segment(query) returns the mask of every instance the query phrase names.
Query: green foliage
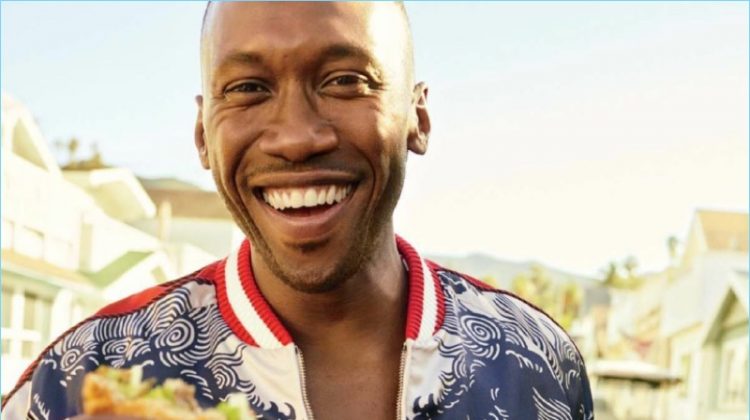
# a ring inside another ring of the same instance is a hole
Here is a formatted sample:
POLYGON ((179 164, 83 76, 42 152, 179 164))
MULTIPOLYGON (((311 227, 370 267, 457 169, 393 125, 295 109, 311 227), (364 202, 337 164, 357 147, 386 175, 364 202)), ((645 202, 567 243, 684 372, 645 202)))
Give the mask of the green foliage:
POLYGON ((633 256, 628 257, 620 264, 613 261, 608 264, 607 268, 603 270, 603 283, 608 287, 620 289, 633 289, 637 288, 643 283, 643 279, 636 273, 636 270, 638 265, 637 261, 633 256))
POLYGON ((535 265, 527 272, 520 273, 512 279, 511 284, 512 292, 539 307, 552 317, 566 329, 570 328, 574 320, 580 313, 583 296, 583 291, 580 285, 572 280, 562 283, 554 283, 549 274, 542 266, 535 265))

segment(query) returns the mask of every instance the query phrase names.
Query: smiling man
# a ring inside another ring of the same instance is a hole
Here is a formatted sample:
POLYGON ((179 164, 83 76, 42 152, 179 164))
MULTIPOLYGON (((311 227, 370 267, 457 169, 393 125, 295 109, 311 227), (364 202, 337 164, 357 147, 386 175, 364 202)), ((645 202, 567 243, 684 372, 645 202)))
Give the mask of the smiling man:
POLYGON ((425 154, 430 130, 426 85, 414 82, 410 32, 403 6, 398 3, 279 3, 209 3, 202 35, 202 93, 199 97, 195 141, 203 167, 212 171, 219 193, 248 238, 235 253, 195 273, 112 304, 59 338, 33 364, 4 403, 4 418, 64 418, 82 413, 81 385, 85 374, 102 365, 125 367, 140 366, 144 376, 160 383, 175 377, 194 385, 198 404, 211 407, 239 391, 262 418, 281 419, 485 419, 592 419, 594 411, 581 355, 561 328, 539 310, 513 296, 422 259, 413 247, 393 233, 392 215, 402 189, 408 153, 425 154))

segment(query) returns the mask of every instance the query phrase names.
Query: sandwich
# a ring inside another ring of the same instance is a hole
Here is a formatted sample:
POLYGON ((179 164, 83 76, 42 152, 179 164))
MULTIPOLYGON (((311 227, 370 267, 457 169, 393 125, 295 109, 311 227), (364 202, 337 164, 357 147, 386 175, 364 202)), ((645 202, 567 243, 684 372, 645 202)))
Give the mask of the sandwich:
POLYGON ((200 406, 195 397, 195 387, 180 379, 168 379, 158 386, 154 378, 143 380, 141 367, 137 366, 127 369, 118 369, 105 366, 100 367, 84 376, 82 391, 82 405, 84 415, 120 415, 132 418, 156 420, 253 420, 257 418, 250 408, 245 396, 241 394, 233 394, 213 408, 205 409, 200 406))

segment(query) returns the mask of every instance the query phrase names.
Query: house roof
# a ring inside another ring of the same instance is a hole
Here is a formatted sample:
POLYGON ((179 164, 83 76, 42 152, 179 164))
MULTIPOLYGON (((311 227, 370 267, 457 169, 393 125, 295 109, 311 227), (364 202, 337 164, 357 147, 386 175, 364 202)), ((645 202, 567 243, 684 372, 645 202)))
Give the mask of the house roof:
POLYGON ((722 211, 704 210, 699 210, 696 214, 703 232, 708 250, 725 251, 735 251, 748 252, 748 213, 743 213, 722 211))
POLYGON ((55 176, 60 176, 60 169, 30 111, 21 103, 9 95, 2 93, 2 141, 5 147, 14 154, 19 156, 55 176))
POLYGON ((704 260, 689 271, 675 277, 667 287, 661 299, 662 311, 662 317, 660 325, 661 333, 666 336, 670 336, 682 330, 710 322, 716 306, 728 292, 728 288, 733 288, 737 290, 740 297, 747 294, 747 288, 743 283, 747 282, 747 256, 736 255, 729 258, 725 256, 715 256, 704 260), (745 292, 740 292, 744 286, 745 292))
POLYGON ((174 178, 145 178, 139 177, 138 179, 146 190, 200 190, 200 188, 189 182, 174 178))
POLYGON ((715 339, 721 328, 721 322, 728 314, 730 308, 735 301, 744 314, 744 318, 747 319, 750 312, 748 305, 748 275, 747 271, 738 271, 733 272, 735 275, 725 284, 722 298, 717 301, 710 310, 710 314, 702 328, 701 337, 701 343, 706 344, 710 341, 715 339))
POLYGON ((223 201, 216 192, 197 189, 165 189, 147 188, 147 192, 154 203, 158 206, 167 201, 171 206, 171 213, 172 217, 194 218, 205 219, 223 219, 232 220, 232 216, 226 208, 223 201))
POLYGON ((21 270, 27 270, 35 274, 81 284, 90 285, 91 283, 90 279, 79 272, 63 268, 43 260, 27 256, 8 249, 2 249, 1 254, 3 267, 14 271, 21 270))
POLYGON ((734 280, 731 285, 739 301, 748 313, 750 311, 750 302, 749 289, 748 282, 749 274, 747 270, 735 270, 735 275, 734 280))
POLYGON ((97 272, 89 274, 91 278, 98 286, 103 287, 108 285, 113 282, 155 253, 152 251, 129 251, 114 260, 97 272))
POLYGON ((156 208, 144 189, 132 172, 125 168, 99 168, 87 170, 65 170, 64 175, 66 179, 87 191, 96 201, 99 206, 110 216, 119 220, 129 221, 152 217, 155 213, 156 208))

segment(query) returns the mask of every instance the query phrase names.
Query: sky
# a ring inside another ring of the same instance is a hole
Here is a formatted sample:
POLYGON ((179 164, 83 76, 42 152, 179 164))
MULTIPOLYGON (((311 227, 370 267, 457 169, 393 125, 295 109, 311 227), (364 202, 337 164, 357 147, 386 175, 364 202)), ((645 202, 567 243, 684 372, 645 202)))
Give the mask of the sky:
MULTIPOLYGON (((579 274, 597 276, 608 263, 635 256, 642 271, 655 271, 667 265, 667 237, 684 239, 696 208, 748 212, 748 3, 742 2, 406 2, 414 35, 417 78, 430 86, 428 103, 433 127, 427 155, 409 157, 407 180, 395 218, 396 230, 424 253, 454 255, 481 253, 516 261, 534 260, 579 274)), ((76 136, 83 145, 81 155, 89 154, 94 142, 108 164, 127 167, 145 177, 176 177, 213 189, 210 175, 201 168, 193 145, 194 99, 200 88, 198 42, 204 2, 1 2, 1 90, 28 106, 54 151, 54 144, 76 136)))

